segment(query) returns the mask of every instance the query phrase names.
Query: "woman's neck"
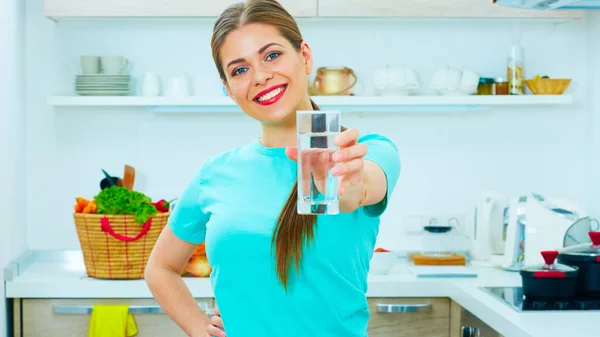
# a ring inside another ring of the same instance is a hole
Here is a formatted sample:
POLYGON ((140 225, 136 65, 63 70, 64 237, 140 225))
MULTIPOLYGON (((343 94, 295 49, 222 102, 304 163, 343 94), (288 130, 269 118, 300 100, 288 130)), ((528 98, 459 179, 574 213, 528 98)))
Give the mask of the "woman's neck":
POLYGON ((296 108, 289 116, 286 120, 281 123, 274 125, 267 125, 263 124, 262 129, 262 133, 260 137, 260 143, 266 147, 271 147, 278 148, 282 147, 295 146, 297 145, 296 127, 296 110, 312 110, 313 107, 309 97, 307 96, 303 103, 296 108))
POLYGON ((296 138, 296 127, 294 122, 293 125, 263 125, 262 129, 262 133, 260 137, 260 143, 266 147, 279 148, 281 147, 296 146, 297 141, 296 138))

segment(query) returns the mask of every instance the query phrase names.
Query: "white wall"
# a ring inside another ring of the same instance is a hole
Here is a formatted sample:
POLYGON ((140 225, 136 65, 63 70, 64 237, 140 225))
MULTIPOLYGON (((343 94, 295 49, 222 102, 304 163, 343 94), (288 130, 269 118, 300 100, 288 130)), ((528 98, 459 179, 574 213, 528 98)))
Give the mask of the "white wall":
MULTIPOLYGON (((28 170, 28 244, 33 249, 79 248, 71 214, 75 196, 93 197, 102 178, 101 168, 118 175, 126 163, 136 167, 140 181, 135 187, 155 198, 176 197, 206 157, 251 140, 258 135, 258 124, 244 116, 192 115, 154 115, 142 109, 86 108, 53 109, 45 104, 48 95, 71 93, 75 75, 80 73, 79 55, 125 55, 133 64, 131 72, 137 79, 145 71, 157 72, 164 81, 169 76, 185 73, 195 78, 197 95, 220 95, 220 88, 210 51, 211 20, 72 20, 56 23, 43 18, 41 1, 29 1, 27 46, 28 116, 27 156, 28 170)), ((510 195, 532 191, 576 200, 589 207, 594 202, 587 178, 590 161, 590 108, 588 100, 588 40, 586 20, 556 25, 539 22, 525 25, 526 77, 538 74, 573 78, 574 106, 553 108, 503 108, 472 112, 456 111, 418 112, 343 118, 345 125, 390 136, 399 147, 403 162, 403 171, 389 211, 383 218, 380 243, 390 248, 407 249, 418 247, 418 240, 407 239, 402 230, 405 216, 444 213, 462 213, 471 218, 476 199, 486 190, 496 189, 510 195)), ((445 64, 469 67, 486 76, 505 76, 505 64, 513 36, 513 24, 509 21, 418 21, 414 20, 348 21, 331 20, 318 22, 301 20, 301 28, 315 55, 317 66, 346 65, 356 70, 360 78, 359 94, 369 94, 372 69, 388 62, 416 68, 427 93, 435 69, 445 64)))
POLYGON ((590 145, 590 158, 591 162, 589 166, 590 170, 589 178, 590 182, 589 191, 590 189, 590 199, 594 200, 594 205, 598 210, 600 203, 598 202, 597 191, 600 191, 600 81, 596 80, 600 77, 600 12, 596 12, 590 15, 590 19, 588 23, 588 42, 589 74, 590 82, 588 93, 590 98, 592 121, 588 127, 592 129, 589 133, 593 136, 590 145))
MULTIPOLYGON (((24 42, 25 38, 24 21, 25 16, 24 5, 21 0, 8 0, 0 2, 0 174, 2 181, 0 185, 0 212, 2 219, 0 223, 0 266, 3 270, 7 263, 25 249, 27 241, 27 220, 25 207, 27 186, 27 178, 24 173, 25 165, 25 137, 26 129, 24 73, 24 42)), ((6 336, 5 304, 3 300, 0 304, 0 336, 6 336)), ((2 293, 4 293, 4 282, 2 282, 2 293)))

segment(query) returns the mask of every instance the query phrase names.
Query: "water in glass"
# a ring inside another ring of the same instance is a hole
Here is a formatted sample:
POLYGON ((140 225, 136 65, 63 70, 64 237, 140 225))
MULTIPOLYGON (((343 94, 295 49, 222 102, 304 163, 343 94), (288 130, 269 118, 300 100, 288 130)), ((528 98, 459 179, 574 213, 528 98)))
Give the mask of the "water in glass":
POLYGON ((334 215, 339 213, 338 187, 339 183, 338 178, 332 175, 331 170, 335 165, 332 156, 339 148, 333 144, 334 139, 340 132, 340 111, 310 110, 308 111, 297 111, 298 162, 298 200, 297 213, 302 214, 325 214, 334 215))

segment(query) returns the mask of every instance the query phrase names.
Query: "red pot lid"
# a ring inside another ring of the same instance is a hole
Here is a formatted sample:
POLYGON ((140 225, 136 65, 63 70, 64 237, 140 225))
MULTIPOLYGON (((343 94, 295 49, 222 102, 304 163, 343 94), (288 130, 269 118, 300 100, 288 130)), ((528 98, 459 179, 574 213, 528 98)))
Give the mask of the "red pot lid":
POLYGON ((554 263, 559 253, 557 250, 552 250, 550 251, 542 251, 541 254, 544 259, 545 263, 541 265, 537 265, 527 266, 520 270, 521 275, 533 277, 555 278, 574 277, 577 275, 578 269, 577 267, 569 266, 564 264, 554 263))

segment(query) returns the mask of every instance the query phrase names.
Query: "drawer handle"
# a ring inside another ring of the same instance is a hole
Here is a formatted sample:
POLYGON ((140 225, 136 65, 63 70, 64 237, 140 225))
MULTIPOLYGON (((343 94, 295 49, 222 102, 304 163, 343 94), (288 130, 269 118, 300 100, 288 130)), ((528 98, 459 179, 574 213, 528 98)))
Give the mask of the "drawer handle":
MULTIPOLYGON (((83 315, 88 315, 92 313, 93 306, 61 305, 54 305, 53 308, 53 313, 56 314, 83 315)), ((158 305, 148 305, 146 306, 129 306, 129 313, 134 314, 165 314, 164 310, 158 305)), ((198 304, 203 311, 208 315, 214 315, 214 308, 209 308, 207 303, 203 302, 198 302, 198 304)))
POLYGON ((377 312, 382 313, 402 313, 406 312, 410 313, 419 312, 432 312, 433 308, 431 303, 417 304, 387 304, 377 303, 377 312))
POLYGON ((462 332, 461 337, 480 337, 480 333, 479 328, 475 327, 466 326, 462 326, 462 332))

